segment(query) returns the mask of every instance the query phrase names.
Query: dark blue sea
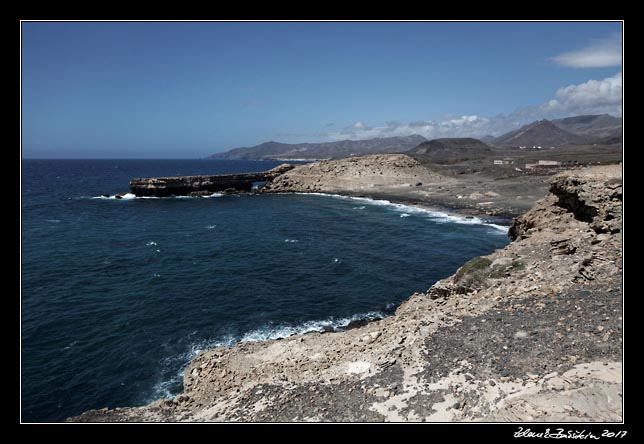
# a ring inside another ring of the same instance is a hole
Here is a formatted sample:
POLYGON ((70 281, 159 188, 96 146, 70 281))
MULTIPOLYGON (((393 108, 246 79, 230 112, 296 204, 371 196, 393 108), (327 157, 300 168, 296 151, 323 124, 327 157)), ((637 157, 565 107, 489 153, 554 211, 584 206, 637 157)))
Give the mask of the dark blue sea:
POLYGON ((22 421, 55 422, 93 408, 141 405, 182 391, 182 370, 200 349, 247 341, 259 341, 322 328, 346 326, 351 320, 392 315, 396 307, 413 293, 426 291, 435 281, 449 275, 470 258, 491 252, 509 243, 504 230, 475 219, 466 219, 383 202, 319 195, 252 195, 154 199, 150 198, 108 199, 100 195, 127 191, 130 178, 144 177, 262 171, 276 166, 279 162, 192 160, 25 160, 22 164, 22 319, 22 421))

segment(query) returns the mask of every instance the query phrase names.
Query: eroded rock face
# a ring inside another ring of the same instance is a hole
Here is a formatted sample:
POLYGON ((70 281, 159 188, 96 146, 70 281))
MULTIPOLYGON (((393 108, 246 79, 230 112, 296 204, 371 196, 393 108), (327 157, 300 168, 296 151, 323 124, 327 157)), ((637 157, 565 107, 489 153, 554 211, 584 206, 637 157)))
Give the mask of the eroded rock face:
POLYGON ((589 174, 586 170, 565 172, 558 175, 553 179, 550 189, 550 195, 528 212, 514 220, 509 232, 510 237, 514 240, 528 236, 535 227, 551 220, 556 220, 567 214, 572 215, 575 219, 585 223, 598 234, 603 233, 616 233, 621 231, 622 203, 622 185, 621 166, 605 166, 592 169, 593 174, 589 174))
POLYGON ((172 400, 159 400, 144 407, 92 410, 69 420, 76 421, 509 421, 592 422, 621 420, 622 294, 621 168, 604 167, 566 173, 554 179, 552 193, 514 222, 512 244, 485 257, 471 260, 453 275, 438 282, 425 293, 414 294, 397 309, 395 315, 345 332, 297 335, 284 339, 202 351, 184 371, 184 392, 172 400))

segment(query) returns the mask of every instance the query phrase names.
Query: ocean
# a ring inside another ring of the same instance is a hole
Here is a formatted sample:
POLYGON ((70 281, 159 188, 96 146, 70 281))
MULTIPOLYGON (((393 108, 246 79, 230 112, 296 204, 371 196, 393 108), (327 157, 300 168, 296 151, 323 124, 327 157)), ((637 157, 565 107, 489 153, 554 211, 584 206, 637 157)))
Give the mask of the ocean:
POLYGON ((22 164, 21 237, 21 415, 24 422, 57 422, 92 408, 134 406, 182 392, 182 371, 199 350, 246 341, 258 341, 346 325, 353 320, 377 318, 392 315, 399 304, 415 292, 424 292, 436 281, 447 276, 472 257, 489 253, 508 244, 505 228, 448 214, 430 212, 382 201, 326 195, 249 195, 184 198, 106 198, 101 195, 127 192, 130 178, 263 171, 282 162, 193 160, 24 160, 22 164))

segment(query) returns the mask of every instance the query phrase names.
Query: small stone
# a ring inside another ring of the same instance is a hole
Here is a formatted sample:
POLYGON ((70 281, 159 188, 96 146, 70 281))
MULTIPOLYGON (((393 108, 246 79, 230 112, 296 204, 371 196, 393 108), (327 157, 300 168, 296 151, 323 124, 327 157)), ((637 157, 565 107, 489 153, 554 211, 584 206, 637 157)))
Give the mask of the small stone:
POLYGON ((519 339, 524 338, 528 336, 528 334, 526 331, 522 330, 518 330, 514 335, 514 338, 519 339))

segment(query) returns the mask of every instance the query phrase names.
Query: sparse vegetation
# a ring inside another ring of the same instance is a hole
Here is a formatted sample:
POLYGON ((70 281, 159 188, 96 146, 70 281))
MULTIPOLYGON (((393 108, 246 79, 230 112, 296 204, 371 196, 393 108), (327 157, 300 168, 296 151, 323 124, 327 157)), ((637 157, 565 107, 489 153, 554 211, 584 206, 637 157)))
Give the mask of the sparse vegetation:
POLYGON ((494 278, 496 279, 500 278, 513 271, 517 271, 525 269, 525 265, 523 262, 515 260, 511 264, 503 266, 504 265, 498 265, 491 267, 491 271, 489 275, 490 278, 494 278))
POLYGON ((458 271, 455 276, 455 280, 458 282, 462 281, 465 277, 470 277, 474 274, 481 274, 490 266, 492 262, 490 259, 483 257, 477 257, 472 259, 463 265, 458 271))
POLYGON ((515 260, 508 264, 496 264, 492 266, 492 261, 484 257, 476 257, 465 264, 459 269, 455 275, 455 281, 463 290, 467 292, 477 288, 483 287, 484 282, 489 278, 497 279, 503 277, 512 272, 525 269, 525 265, 522 261, 515 260))

